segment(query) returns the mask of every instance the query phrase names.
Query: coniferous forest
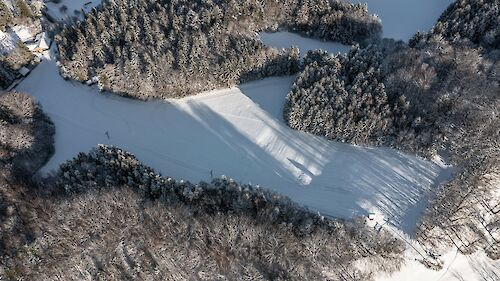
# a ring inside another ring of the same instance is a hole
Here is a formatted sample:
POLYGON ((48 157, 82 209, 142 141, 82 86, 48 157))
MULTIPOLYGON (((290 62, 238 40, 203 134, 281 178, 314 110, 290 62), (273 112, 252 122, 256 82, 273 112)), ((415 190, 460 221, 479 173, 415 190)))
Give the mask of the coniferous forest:
MULTIPOLYGON (((499 4, 498 0, 491 0, 473 1, 459 0, 450 5, 447 10, 443 13, 434 27, 430 32, 429 37, 438 35, 451 41, 460 41, 465 39, 488 48, 500 49, 500 31, 498 27, 500 24, 500 19, 498 15, 499 11, 499 4)), ((425 36, 425 33, 417 33, 414 40, 425 36)))
POLYGON ((284 111, 284 118, 288 125, 295 129, 306 131, 332 139, 347 142, 366 144, 386 144, 388 136, 397 135, 396 128, 407 126, 406 113, 408 106, 404 95, 398 96, 388 96, 383 82, 384 77, 382 71, 382 54, 374 47, 363 49, 355 47, 346 56, 334 55, 319 51, 309 52, 304 60, 304 69, 300 74, 287 98, 284 111))
POLYGON ((177 97, 212 89, 231 86, 244 81, 275 75, 291 74, 298 71, 299 55, 296 49, 281 51, 265 46, 255 38, 255 32, 281 27, 311 36, 348 43, 364 42, 380 35, 380 25, 377 19, 369 15, 366 6, 349 4, 335 1, 294 1, 183 1, 139 1, 105 0, 100 9, 86 15, 85 21, 66 26, 58 37, 61 64, 63 74, 79 81, 97 80, 102 89, 141 99, 177 97))

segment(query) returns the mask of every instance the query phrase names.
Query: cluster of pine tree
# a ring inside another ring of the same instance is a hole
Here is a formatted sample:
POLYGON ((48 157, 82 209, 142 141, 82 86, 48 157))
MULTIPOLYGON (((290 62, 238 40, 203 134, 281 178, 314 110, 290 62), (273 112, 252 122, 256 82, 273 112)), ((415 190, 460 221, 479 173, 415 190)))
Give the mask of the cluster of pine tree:
POLYGON ((284 110, 284 119, 291 128, 305 131, 331 139, 354 143, 386 144, 389 138, 397 133, 397 129, 407 123, 406 113, 409 105, 404 96, 388 96, 383 83, 384 77, 381 70, 382 54, 374 47, 363 49, 355 47, 346 55, 333 55, 320 51, 309 52, 304 60, 304 69, 299 75, 286 99, 284 110))
POLYGON ((2 0, 0 3, 0 31, 4 31, 8 28, 16 24, 28 24, 32 22, 34 18, 35 14, 33 10, 30 6, 25 0, 21 0, 9 1, 2 0), (5 4, 9 2, 9 5, 5 4))
POLYGON ((17 75, 10 65, 3 61, 0 61, 0 89, 4 89, 6 88, 13 83, 16 78, 17 75))
POLYGON ((297 0, 279 1, 232 0, 228 1, 188 1, 184 0, 168 1, 140 1, 106 0, 100 9, 93 11, 86 16, 84 21, 65 27, 57 38, 59 43, 60 59, 64 74, 79 81, 97 80, 102 89, 142 99, 176 97, 220 87, 227 87, 243 81, 274 75, 289 74, 298 71, 299 57, 297 48, 281 51, 265 46, 255 38, 255 32, 272 27, 280 26, 324 38, 346 42, 362 41, 379 33, 380 23, 368 14, 366 6, 330 1, 297 0))
POLYGON ((364 44, 375 38, 379 38, 382 32, 382 28, 379 19, 374 16, 370 16, 368 12, 368 8, 366 4, 350 4, 342 1, 328 0, 289 0, 283 1, 286 9, 285 18, 278 24, 290 30, 298 32, 305 35, 327 40, 336 41, 346 44, 364 44))
POLYGON ((448 40, 455 41, 466 39, 476 44, 479 44, 488 48, 500 48, 500 0, 458 0, 451 4, 441 16, 429 34, 417 33, 410 41, 410 45, 414 46, 423 39, 433 36, 441 36, 448 40))
POLYGON ((13 22, 13 17, 11 11, 3 1, 0 1, 0 31, 5 31, 7 27, 11 26, 13 22))

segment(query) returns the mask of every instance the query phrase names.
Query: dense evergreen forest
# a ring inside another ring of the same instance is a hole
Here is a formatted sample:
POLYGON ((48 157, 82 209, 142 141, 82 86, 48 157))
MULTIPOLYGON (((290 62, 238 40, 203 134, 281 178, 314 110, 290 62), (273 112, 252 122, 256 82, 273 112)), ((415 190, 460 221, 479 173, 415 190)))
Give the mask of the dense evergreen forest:
POLYGON ((6 31, 6 29, 13 26, 17 24, 21 24, 28 25, 34 21, 40 14, 40 9, 34 6, 36 5, 31 6, 24 0, 20 0, 10 1, 11 5, 10 8, 4 0, 0 1, 0 31, 6 31))
POLYGON ((441 36, 447 40, 454 41, 460 41, 465 39, 488 48, 500 49, 500 19, 499 15, 500 5, 500 0, 457 0, 449 6, 447 10, 442 14, 438 21, 429 34, 417 33, 409 45, 413 45, 421 39, 425 37, 436 36, 441 36))
POLYGON ((255 32, 267 29, 275 30, 280 27, 312 36, 346 43, 363 42, 380 35, 380 24, 376 18, 368 14, 366 6, 334 1, 307 0, 267 1, 187 1, 183 0, 169 1, 140 1, 106 0, 99 9, 86 15, 85 21, 66 26, 58 37, 62 74, 80 81, 97 81, 102 89, 142 99, 178 97, 220 87, 227 87, 245 81, 273 75, 291 74, 298 71, 299 55, 296 49, 281 51, 265 46, 256 39, 255 32))
POLYGON ((0 95, 0 167, 2 171, 1 175, 10 178, 23 178, 25 174, 31 174, 33 170, 38 170, 48 159, 52 155, 53 149, 53 135, 55 131, 54 126, 48 117, 44 115, 41 110, 31 97, 25 94, 19 93, 5 93, 0 95))
POLYGON ((306 131, 332 139, 347 142, 363 144, 367 143, 380 145, 387 144, 389 136, 396 137, 399 127, 406 127, 408 122, 413 120, 407 120, 408 105, 404 95, 398 95, 388 96, 383 83, 384 78, 381 67, 382 61, 382 54, 374 46, 365 49, 353 48, 346 56, 340 55, 332 55, 321 51, 309 52, 304 60, 304 69, 297 78, 286 100, 284 110, 284 117, 286 122, 291 128, 306 131))

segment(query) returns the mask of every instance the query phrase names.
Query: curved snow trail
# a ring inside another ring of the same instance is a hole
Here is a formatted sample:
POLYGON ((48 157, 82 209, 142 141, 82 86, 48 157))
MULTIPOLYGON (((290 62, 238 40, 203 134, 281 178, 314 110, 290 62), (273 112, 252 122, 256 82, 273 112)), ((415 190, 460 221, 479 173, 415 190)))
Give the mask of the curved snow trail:
POLYGON ((412 234, 425 205, 429 191, 450 175, 450 170, 437 164, 387 148, 362 147, 339 143, 288 128, 281 119, 281 110, 285 97, 293 82, 293 77, 270 78, 242 85, 238 88, 219 90, 167 102, 142 102, 107 94, 101 94, 95 88, 62 79, 59 75, 55 62, 50 59, 42 62, 16 89, 28 93, 37 99, 56 125, 55 154, 41 171, 46 172, 57 169, 59 165, 75 156, 80 152, 86 152, 101 143, 118 146, 135 154, 137 158, 166 176, 193 181, 209 180, 212 172, 214 176, 227 175, 242 183, 258 184, 286 195, 300 204, 327 215, 347 218, 373 211, 385 217, 389 217, 407 233, 412 234))
POLYGON ((311 38, 304 37, 298 34, 286 31, 281 31, 279 32, 270 33, 266 32, 263 32, 258 35, 258 39, 262 41, 265 44, 279 49, 288 48, 292 46, 296 46, 300 50, 300 54, 303 58, 309 49, 310 50, 321 49, 333 54, 339 53, 347 53, 351 47, 340 43, 328 41, 323 41, 311 38))

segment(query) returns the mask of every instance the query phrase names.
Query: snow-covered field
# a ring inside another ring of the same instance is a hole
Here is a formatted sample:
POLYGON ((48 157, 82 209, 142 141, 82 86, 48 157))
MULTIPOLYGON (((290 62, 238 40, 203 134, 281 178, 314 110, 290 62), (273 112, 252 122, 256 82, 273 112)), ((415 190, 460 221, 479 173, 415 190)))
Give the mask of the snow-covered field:
POLYGON ((281 108, 285 97, 293 81, 293 77, 270 78, 242 85, 238 88, 214 91, 187 98, 165 102, 141 102, 115 96, 100 94, 96 89, 61 79, 55 61, 43 61, 17 89, 35 96, 56 125, 56 153, 44 168, 45 172, 56 169, 61 163, 75 156, 78 152, 87 151, 100 143, 116 145, 133 153, 144 163, 153 167, 164 175, 192 181, 210 180, 211 172, 214 176, 227 175, 240 182, 256 184, 271 188, 290 197, 297 202, 327 215, 342 217, 365 215, 371 210, 387 218, 408 233, 412 233, 424 207, 430 190, 450 175, 449 169, 428 161, 390 149, 361 147, 334 142, 305 133, 289 129, 281 119, 281 108))
POLYGON ((301 36, 301 35, 285 31, 281 31, 279 32, 271 33, 263 32, 259 34, 259 39, 265 44, 280 49, 284 48, 288 48, 292 46, 296 46, 300 51, 302 58, 307 52, 309 50, 321 49, 329 52, 334 54, 339 53, 347 53, 351 47, 340 43, 326 41, 322 41, 314 39, 301 36))
POLYGON ((441 14, 454 0, 365 0, 347 0, 353 3, 367 3, 369 12, 377 15, 382 19, 383 33, 384 37, 399 40, 407 41, 418 31, 427 31, 431 29, 441 14))

